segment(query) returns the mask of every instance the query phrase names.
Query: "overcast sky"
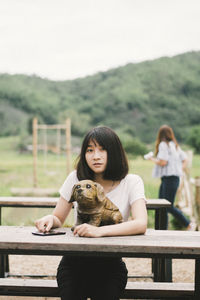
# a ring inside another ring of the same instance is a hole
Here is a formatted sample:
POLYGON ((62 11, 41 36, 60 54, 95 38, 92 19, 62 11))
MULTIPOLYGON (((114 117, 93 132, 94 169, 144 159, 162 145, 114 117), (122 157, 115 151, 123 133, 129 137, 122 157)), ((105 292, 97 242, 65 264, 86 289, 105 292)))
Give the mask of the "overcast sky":
POLYGON ((0 0, 0 73, 13 73, 34 74, 54 80, 72 79, 89 75, 131 62, 137 62, 157 58, 163 56, 171 56, 193 50, 200 50, 200 0, 0 0))

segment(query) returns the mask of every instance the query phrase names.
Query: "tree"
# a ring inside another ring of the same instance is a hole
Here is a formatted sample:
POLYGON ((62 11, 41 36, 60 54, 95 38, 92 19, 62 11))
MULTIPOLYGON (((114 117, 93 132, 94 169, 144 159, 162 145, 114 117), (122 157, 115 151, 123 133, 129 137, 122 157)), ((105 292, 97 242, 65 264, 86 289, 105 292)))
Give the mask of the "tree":
POLYGON ((189 134, 188 139, 187 141, 189 145, 190 145, 194 148, 197 153, 200 153, 200 126, 196 126, 192 128, 189 134))

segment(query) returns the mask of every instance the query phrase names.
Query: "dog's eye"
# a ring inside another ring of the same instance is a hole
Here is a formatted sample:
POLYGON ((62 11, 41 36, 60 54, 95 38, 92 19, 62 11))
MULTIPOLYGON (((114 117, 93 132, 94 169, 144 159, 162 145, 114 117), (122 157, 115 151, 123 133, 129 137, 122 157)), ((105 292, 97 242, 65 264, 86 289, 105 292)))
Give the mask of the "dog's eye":
POLYGON ((89 185, 88 183, 86 186, 87 189, 90 189, 91 187, 90 183, 89 185))
POLYGON ((79 189, 81 186, 82 185, 78 185, 77 184, 76 189, 79 189))

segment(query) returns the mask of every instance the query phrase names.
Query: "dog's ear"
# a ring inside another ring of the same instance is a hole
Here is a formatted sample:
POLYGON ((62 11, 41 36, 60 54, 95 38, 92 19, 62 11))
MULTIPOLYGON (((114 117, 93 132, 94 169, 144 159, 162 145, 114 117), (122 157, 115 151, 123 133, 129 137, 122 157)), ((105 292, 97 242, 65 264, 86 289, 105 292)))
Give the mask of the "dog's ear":
POLYGON ((95 183, 96 189, 97 198, 99 202, 101 202, 105 199, 105 195, 103 187, 98 183, 95 183))
POLYGON ((70 200, 69 199, 68 203, 72 203, 72 202, 76 201, 74 197, 74 193, 76 186, 75 184, 72 189, 72 192, 70 200))

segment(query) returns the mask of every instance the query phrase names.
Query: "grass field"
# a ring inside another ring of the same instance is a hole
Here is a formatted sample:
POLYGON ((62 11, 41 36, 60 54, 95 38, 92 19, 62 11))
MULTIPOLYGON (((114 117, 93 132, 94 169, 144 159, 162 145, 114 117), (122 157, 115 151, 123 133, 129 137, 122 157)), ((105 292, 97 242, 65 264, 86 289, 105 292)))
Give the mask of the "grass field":
MULTIPOLYGON (((0 196, 7 196, 11 195, 11 187, 33 187, 33 160, 32 153, 20 153, 15 149, 19 141, 18 137, 8 137, 4 138, 0 138, 0 196)), ((58 156, 49 152, 45 158, 44 153, 39 153, 37 170, 38 176, 38 187, 45 188, 54 188, 58 190, 66 178, 66 158, 64 154, 58 156)), ((158 198, 158 189, 160 181, 159 179, 152 178, 152 171, 153 165, 150 161, 146 161, 141 157, 137 157, 134 159, 129 159, 130 173, 134 173, 140 175, 144 181, 146 197, 149 198, 158 198)), ((52 209, 26 208, 4 208, 2 217, 4 225, 33 225, 34 220, 46 214, 51 213, 52 209)), ((191 173, 192 177, 200 176, 200 155, 194 155, 191 173)), ((149 212, 149 227, 153 226, 153 212, 149 212)), ((75 156, 72 157, 75 161, 75 156)))

